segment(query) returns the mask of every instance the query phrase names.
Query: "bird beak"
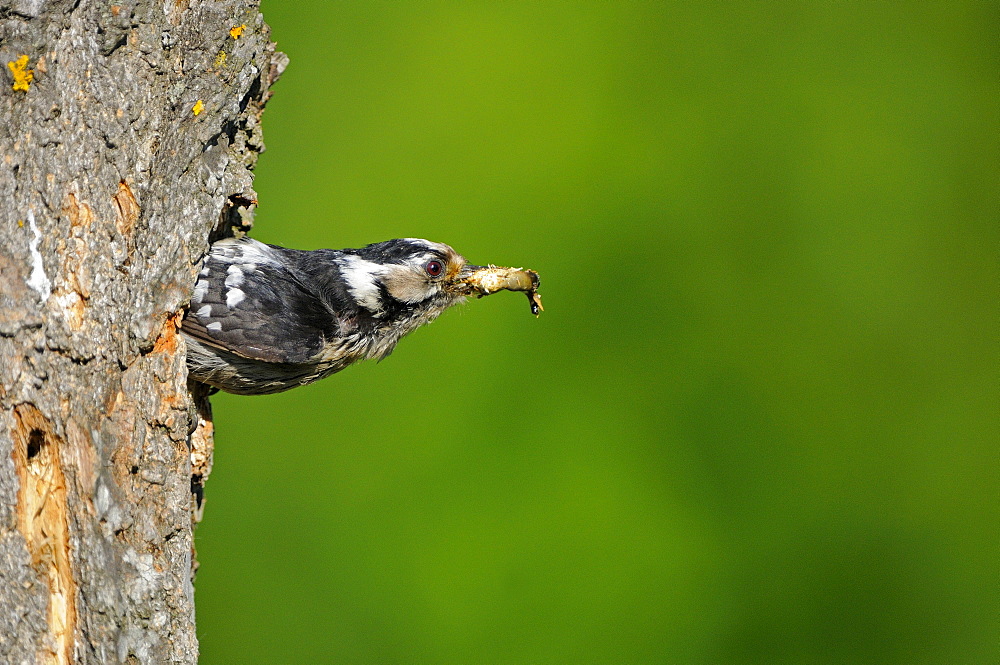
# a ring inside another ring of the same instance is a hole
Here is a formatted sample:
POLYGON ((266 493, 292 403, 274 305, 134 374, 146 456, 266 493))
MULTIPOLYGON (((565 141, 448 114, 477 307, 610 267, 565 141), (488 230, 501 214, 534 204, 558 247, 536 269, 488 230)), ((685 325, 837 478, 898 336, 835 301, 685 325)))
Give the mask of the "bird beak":
POLYGON ((452 281, 452 288, 461 295, 475 295, 480 298, 504 290, 525 292, 531 305, 531 311, 537 317, 543 309, 540 296, 537 292, 540 282, 538 274, 531 270, 493 266, 464 265, 452 281))

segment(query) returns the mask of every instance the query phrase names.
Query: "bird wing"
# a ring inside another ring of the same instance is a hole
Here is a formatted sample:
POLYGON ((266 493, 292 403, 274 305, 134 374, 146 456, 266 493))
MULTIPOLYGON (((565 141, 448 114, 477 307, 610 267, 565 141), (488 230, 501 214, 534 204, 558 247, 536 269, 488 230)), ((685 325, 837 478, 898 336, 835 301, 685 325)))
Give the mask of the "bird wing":
POLYGON ((340 327, 339 320, 319 298, 312 294, 297 276, 280 262, 269 257, 267 246, 248 239, 222 241, 213 246, 196 283, 190 307, 182 324, 183 332, 203 344, 251 359, 275 363, 306 363, 321 351, 328 340, 335 337, 340 327))

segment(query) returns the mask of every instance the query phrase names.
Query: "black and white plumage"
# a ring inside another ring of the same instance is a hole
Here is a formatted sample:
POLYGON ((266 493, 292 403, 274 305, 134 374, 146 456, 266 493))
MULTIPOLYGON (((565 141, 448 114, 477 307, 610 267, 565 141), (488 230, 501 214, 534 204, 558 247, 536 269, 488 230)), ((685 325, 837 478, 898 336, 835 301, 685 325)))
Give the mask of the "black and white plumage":
MULTIPOLYGON (((363 358, 385 358, 403 336, 436 318, 441 312, 472 294, 486 295, 507 286, 485 288, 476 282, 477 271, 511 270, 471 266, 448 245, 412 238, 391 240, 356 249, 302 251, 268 245, 246 237, 224 239, 213 244, 200 272, 182 328, 186 340, 189 378, 229 392, 240 394, 264 394, 282 391, 323 378, 363 358)), ((532 294, 537 286, 537 275, 528 271, 511 271, 532 275, 532 294)))

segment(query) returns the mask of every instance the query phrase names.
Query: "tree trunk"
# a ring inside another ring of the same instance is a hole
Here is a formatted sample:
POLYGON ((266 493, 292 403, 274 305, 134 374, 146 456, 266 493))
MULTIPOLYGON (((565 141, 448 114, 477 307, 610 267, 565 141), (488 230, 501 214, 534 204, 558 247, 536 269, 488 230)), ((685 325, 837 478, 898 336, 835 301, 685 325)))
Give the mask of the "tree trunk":
POLYGON ((0 663, 196 662, 198 650, 194 624, 192 527, 211 460, 211 424, 205 401, 189 394, 179 322, 210 236, 250 222, 254 200, 251 171, 262 146, 259 120, 269 88, 286 61, 269 40, 269 32, 253 0, 137 2, 0 0, 0 603, 0 663))

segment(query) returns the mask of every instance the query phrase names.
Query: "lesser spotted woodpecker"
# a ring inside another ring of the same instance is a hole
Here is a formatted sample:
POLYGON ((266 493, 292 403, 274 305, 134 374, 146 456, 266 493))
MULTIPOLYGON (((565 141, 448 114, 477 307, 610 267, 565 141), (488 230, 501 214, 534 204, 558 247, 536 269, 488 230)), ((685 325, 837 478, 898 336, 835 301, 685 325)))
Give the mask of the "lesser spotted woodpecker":
POLYGON ((245 237, 223 239, 212 245, 201 270, 181 328, 186 340, 189 378, 235 394, 265 394, 279 392, 326 377, 363 358, 384 359, 404 335, 433 320, 446 309, 472 295, 483 296, 503 289, 527 292, 534 314, 541 309, 537 273, 527 270, 470 265, 448 245, 415 238, 389 240, 357 249, 304 251, 282 248, 245 237))

